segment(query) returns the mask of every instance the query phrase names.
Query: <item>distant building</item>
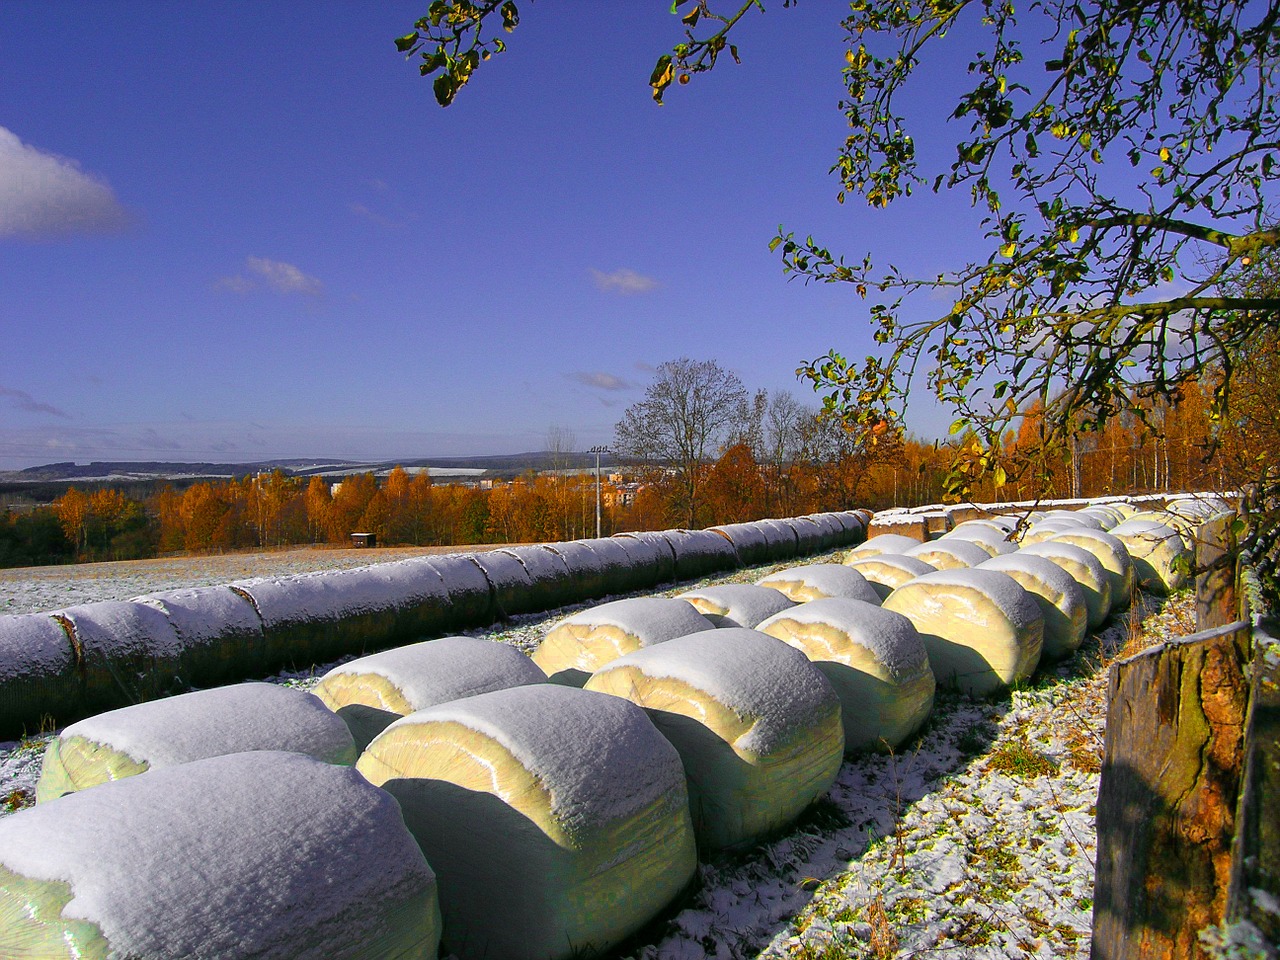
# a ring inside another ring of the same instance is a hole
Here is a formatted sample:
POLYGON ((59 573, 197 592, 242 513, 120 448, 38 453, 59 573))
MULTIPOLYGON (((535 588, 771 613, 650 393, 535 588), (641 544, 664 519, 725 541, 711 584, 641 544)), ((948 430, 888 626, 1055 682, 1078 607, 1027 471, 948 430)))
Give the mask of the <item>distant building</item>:
POLYGON ((350 534, 352 547, 376 547, 376 533, 360 533, 354 532, 350 534))

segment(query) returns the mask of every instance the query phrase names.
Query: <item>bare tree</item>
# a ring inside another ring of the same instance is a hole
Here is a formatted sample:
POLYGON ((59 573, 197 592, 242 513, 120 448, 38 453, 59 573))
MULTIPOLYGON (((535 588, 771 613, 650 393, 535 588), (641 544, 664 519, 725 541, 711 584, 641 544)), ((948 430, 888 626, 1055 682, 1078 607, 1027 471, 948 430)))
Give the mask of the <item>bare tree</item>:
POLYGON ((674 469, 676 498, 673 509, 688 528, 696 526, 704 464, 717 453, 723 441, 747 419, 747 391, 737 376, 713 361, 694 361, 684 357, 658 366, 656 380, 648 387, 644 399, 628 407, 615 427, 615 452, 674 469))

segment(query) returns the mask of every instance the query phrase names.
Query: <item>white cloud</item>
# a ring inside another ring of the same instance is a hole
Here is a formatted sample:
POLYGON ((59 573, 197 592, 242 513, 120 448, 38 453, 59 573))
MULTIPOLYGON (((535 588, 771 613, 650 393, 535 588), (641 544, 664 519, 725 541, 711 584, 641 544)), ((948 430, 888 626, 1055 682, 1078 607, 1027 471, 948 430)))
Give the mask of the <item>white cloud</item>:
POLYGON ((100 233, 122 229, 130 219, 108 184, 102 178, 83 172, 76 161, 45 152, 24 143, 8 129, 0 127, 0 237, 23 237, 29 239, 47 239, 87 233, 100 233))
POLYGON ((592 372, 583 371, 565 374, 571 379, 585 386, 601 390, 616 391, 628 389, 633 385, 624 379, 605 372, 596 371, 592 372))
POLYGON ((656 280, 626 268, 621 268, 609 273, 592 268, 591 273, 595 280, 596 285, 602 290, 613 291, 626 295, 645 293, 655 288, 659 285, 656 280))
POLYGON ((323 289, 323 283, 318 279, 308 275, 295 265, 265 258, 251 256, 246 258, 245 265, 248 276, 240 274, 220 278, 214 285, 219 288, 237 293, 245 293, 264 288, 283 294, 319 295, 323 289))

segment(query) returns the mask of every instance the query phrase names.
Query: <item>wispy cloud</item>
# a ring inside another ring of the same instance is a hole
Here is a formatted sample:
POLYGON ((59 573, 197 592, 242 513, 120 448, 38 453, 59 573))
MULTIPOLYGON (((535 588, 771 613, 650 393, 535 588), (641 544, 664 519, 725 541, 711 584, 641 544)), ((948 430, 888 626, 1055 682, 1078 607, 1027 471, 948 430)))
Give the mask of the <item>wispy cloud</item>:
POLYGON ((384 227, 392 228, 403 226, 403 223, 381 214, 358 202, 352 202, 347 204, 348 209, 352 214, 384 227))
POLYGON ((622 378, 609 373, 597 371, 593 372, 582 371, 564 374, 570 379, 578 383, 591 388, 609 391, 619 391, 629 389, 633 387, 632 383, 622 378))
POLYGON ((659 284, 655 279, 638 273, 628 268, 621 268, 609 273, 592 268, 591 273, 598 288, 605 291, 613 291, 625 295, 631 295, 648 292, 656 288, 659 284))
POLYGON ((11 405, 24 412, 46 414, 66 419, 71 419, 70 414, 53 405, 37 400, 28 393, 18 389, 0 385, 0 396, 10 401, 11 405))
POLYGON ((0 237, 18 237, 35 240, 116 231, 127 225, 129 217, 104 179, 81 170, 76 161, 40 150, 23 142, 8 129, 0 127, 0 237))
POLYGON ((248 256, 245 262, 245 273, 220 278, 215 284, 218 288, 237 293, 247 293, 262 288, 286 295, 297 294, 317 297, 323 290, 323 284, 320 280, 305 273, 295 265, 260 257, 248 256))

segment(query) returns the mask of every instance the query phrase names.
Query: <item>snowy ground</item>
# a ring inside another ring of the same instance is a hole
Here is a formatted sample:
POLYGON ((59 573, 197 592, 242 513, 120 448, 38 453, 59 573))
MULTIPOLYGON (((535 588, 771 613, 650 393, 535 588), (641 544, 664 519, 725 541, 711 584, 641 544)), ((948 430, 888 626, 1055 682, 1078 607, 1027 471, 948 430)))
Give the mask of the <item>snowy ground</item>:
MULTIPOLYGON (((1042 671, 1028 687, 983 703, 940 692, 926 731, 896 755, 846 759, 834 789, 793 829, 743 855, 700 866, 696 887, 615 956, 632 960, 888 957, 1067 957, 1088 955, 1095 851, 1094 816, 1105 714, 1106 664, 1127 644, 1146 645, 1193 631, 1191 598, 1185 595, 1163 602, 1147 599, 1137 617, 1110 624, 1065 664, 1042 671)), ((25 612, 255 574, 295 572, 287 554, 151 562, 177 565, 140 572, 123 564, 105 565, 100 578, 84 573, 59 579, 60 568, 42 568, 0 576, 0 596, 13 600, 2 612, 25 612)), ((0 814, 29 804, 47 737, 0 745, 0 814)), ((531 651, 554 622, 588 603, 523 617, 497 628, 471 631, 531 651)), ((682 585, 666 595, 714 582, 751 582, 783 565, 772 565, 682 585)), ((272 679, 307 688, 331 666, 272 679)), ((332 567, 370 562, 367 551, 334 551, 332 567), (337 554, 358 554, 353 563, 337 554)))

